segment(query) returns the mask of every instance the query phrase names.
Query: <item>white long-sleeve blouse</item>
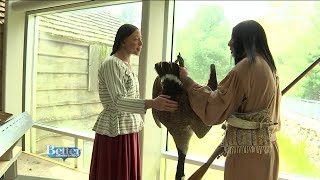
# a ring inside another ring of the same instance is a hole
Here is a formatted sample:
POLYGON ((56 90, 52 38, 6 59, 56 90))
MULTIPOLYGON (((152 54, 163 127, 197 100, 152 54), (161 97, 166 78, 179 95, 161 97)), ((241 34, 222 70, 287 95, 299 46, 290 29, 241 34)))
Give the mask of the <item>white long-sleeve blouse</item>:
POLYGON ((120 59, 114 56, 110 56, 105 62, 103 62, 98 71, 99 89, 99 95, 103 108, 102 112, 99 115, 93 129, 96 133, 113 137, 123 134, 127 134, 139 132, 143 127, 144 123, 141 114, 145 114, 145 104, 143 99, 139 99, 139 83, 137 77, 130 69, 126 63, 120 59))

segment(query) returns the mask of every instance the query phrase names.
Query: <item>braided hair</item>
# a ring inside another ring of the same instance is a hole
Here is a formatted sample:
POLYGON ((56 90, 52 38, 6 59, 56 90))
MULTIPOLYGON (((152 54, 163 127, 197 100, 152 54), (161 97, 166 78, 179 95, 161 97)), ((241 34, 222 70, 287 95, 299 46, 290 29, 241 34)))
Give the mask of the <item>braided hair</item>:
POLYGON ((137 27, 131 24, 123 24, 118 30, 116 34, 114 42, 112 51, 110 55, 111 56, 117 52, 121 46, 121 44, 124 40, 126 38, 132 34, 132 33, 138 29, 137 27))

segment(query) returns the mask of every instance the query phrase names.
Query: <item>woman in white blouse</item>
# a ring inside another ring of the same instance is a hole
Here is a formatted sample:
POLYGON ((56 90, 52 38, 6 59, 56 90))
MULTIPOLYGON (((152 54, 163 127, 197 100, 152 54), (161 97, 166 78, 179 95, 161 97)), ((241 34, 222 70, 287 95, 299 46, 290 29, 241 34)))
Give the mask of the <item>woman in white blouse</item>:
POLYGON ((141 180, 141 167, 139 143, 139 137, 138 132, 142 130, 144 123, 141 114, 145 113, 146 109, 153 108, 163 111, 175 111, 178 106, 177 102, 170 100, 170 96, 162 95, 154 99, 139 99, 139 83, 137 77, 131 69, 130 60, 131 54, 139 56, 143 44, 141 34, 138 28, 130 24, 124 24, 118 29, 113 46, 113 51, 110 56, 100 67, 98 72, 99 86, 99 94, 101 102, 104 108, 98 117, 93 129, 96 133, 93 148, 89 179, 93 180, 141 180))

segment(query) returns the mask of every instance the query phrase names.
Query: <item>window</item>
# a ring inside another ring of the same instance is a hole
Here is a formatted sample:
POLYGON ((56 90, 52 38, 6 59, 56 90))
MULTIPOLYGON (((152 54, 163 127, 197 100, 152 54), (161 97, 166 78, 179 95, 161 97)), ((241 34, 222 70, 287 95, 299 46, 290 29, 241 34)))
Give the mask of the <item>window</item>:
MULTIPOLYGON (((198 2, 176 1, 175 18, 174 45, 173 54, 177 55, 179 51, 184 58, 190 74, 197 82, 204 84, 208 81, 210 64, 215 63, 219 83, 234 65, 227 43, 230 39, 233 26, 243 20, 253 19, 262 24, 266 32, 270 48, 275 60, 280 79, 280 88, 283 89, 320 56, 320 47, 316 40, 320 35, 320 3, 316 1, 297 2, 283 1, 239 2, 230 2, 208 1, 198 2)), ((282 106, 282 129, 278 136, 278 141, 280 148, 280 173, 301 176, 308 178, 319 178, 320 163, 320 93, 320 72, 319 65, 284 95, 282 106)), ((217 145, 222 141, 223 131, 219 126, 214 126, 203 139, 199 139, 195 136, 191 139, 188 156, 200 159, 207 160, 217 145)), ((174 177, 176 163, 168 163, 166 178, 174 177)), ((170 136, 168 150, 176 152, 175 144, 170 136)), ((187 178, 194 170, 185 170, 187 178)), ((204 177, 213 177, 211 174, 204 177)), ((223 158, 215 162, 223 161, 223 158)), ((222 177, 217 175, 218 180, 222 177)), ((190 166, 192 165, 186 165, 186 169, 190 166)))
MULTIPOLYGON (((27 86, 30 87, 32 96, 30 101, 25 103, 31 104, 32 110, 30 114, 37 124, 39 128, 33 128, 31 137, 31 152, 42 156, 47 157, 47 145, 62 147, 81 147, 82 161, 85 164, 80 165, 88 170, 90 163, 92 147, 92 142, 88 141, 78 141, 79 137, 75 139, 64 132, 74 132, 83 136, 93 137, 94 133, 92 128, 102 108, 99 98, 98 91, 98 69, 100 65, 111 53, 114 39, 118 28, 125 23, 130 23, 136 25, 139 29, 141 25, 141 20, 142 2, 131 3, 75 10, 71 10, 60 12, 41 14, 36 14, 29 18, 29 26, 35 27, 27 34, 34 34, 29 39, 33 37, 33 47, 27 47, 32 50, 33 58, 26 60, 33 66, 28 72, 27 76, 32 77, 32 81, 27 81, 27 86), (54 129, 58 127, 59 131, 51 131, 50 128, 54 129)), ((133 57, 132 62, 132 67, 136 74, 138 74, 139 61, 138 57, 133 57)), ((71 166, 74 162, 73 158, 63 161, 60 159, 54 159, 71 166)))

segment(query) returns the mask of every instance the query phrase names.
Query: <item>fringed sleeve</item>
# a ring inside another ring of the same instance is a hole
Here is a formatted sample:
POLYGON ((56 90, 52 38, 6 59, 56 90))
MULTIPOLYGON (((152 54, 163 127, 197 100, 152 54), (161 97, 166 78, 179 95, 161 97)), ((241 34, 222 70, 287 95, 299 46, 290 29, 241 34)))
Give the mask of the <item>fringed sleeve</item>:
POLYGON ((217 90, 213 91, 207 86, 202 86, 198 84, 188 77, 183 81, 183 87, 187 90, 191 106, 195 113, 200 117, 202 121, 208 125, 214 125, 223 123, 227 119, 229 115, 237 109, 240 105, 245 96, 245 92, 237 71, 232 70, 219 84, 217 90))

